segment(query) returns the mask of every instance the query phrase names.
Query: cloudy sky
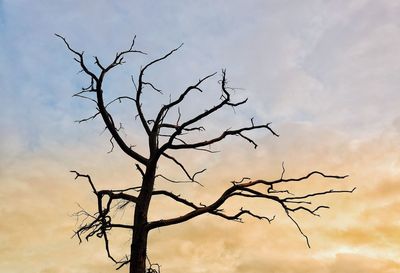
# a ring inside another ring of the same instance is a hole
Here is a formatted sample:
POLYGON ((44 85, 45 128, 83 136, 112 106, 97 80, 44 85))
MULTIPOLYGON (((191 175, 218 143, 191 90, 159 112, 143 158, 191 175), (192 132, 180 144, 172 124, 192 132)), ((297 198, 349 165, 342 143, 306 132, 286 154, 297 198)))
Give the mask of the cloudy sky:
MULTIPOLYGON (((0 0, 0 90, 1 94, 0 131, 0 272, 80 273, 91 272, 113 272, 114 266, 106 257, 101 240, 92 240, 79 245, 77 239, 70 239, 77 222, 71 215, 82 206, 91 210, 94 200, 86 183, 75 182, 69 170, 74 169, 91 174, 99 188, 111 188, 138 183, 134 163, 117 150, 109 154, 110 144, 100 119, 83 125, 74 122, 96 112, 91 104, 70 96, 88 82, 69 53, 54 33, 64 35, 77 51, 85 51, 89 62, 94 55, 108 63, 116 52, 128 47, 132 38, 136 34, 136 48, 147 52, 146 56, 135 55, 127 58, 127 63, 111 76, 106 83, 108 98, 133 91, 130 75, 136 76, 140 66, 184 43, 180 51, 147 74, 148 79, 164 90, 167 99, 205 75, 215 72, 220 73, 208 82, 205 94, 193 98, 201 111, 218 100, 218 82, 222 68, 226 68, 230 86, 237 87, 236 98, 249 97, 249 102, 234 113, 228 109, 206 123, 211 132, 247 123, 251 117, 260 122, 269 121, 281 137, 275 138, 267 134, 253 134, 259 145, 257 151, 240 139, 231 139, 215 148, 224 152, 214 155, 206 154, 184 155, 191 169, 207 167, 207 172, 201 178, 204 188, 188 184, 174 190, 204 203, 213 199, 233 180, 243 177, 274 179, 280 177, 281 163, 285 161, 286 177, 301 176, 312 170, 351 175, 344 181, 315 180, 296 190, 358 188, 353 194, 330 197, 316 201, 331 205, 331 209, 323 211, 320 218, 299 214, 297 218, 310 239, 311 250, 295 227, 276 206, 263 203, 247 204, 257 211, 277 218, 270 224, 249 219, 243 224, 226 222, 206 216, 181 225, 154 231, 150 236, 149 256, 162 265, 162 272, 309 273, 392 273, 400 271, 400 82, 400 0, 279 1, 150 1, 0 0)), ((143 136, 127 105, 113 108, 116 118, 124 121, 127 139, 139 149, 144 146, 143 136)), ((173 205, 159 200, 151 207, 152 219, 182 212, 173 205)), ((164 98, 146 93, 143 103, 149 116, 162 102, 164 98)), ((130 244, 124 234, 115 234, 114 252, 123 255, 130 244)), ((189 115, 197 109, 192 104, 184 108, 189 115)), ((160 165, 161 169, 173 174, 174 170, 160 165)), ((156 187, 170 187, 161 181, 156 187)))

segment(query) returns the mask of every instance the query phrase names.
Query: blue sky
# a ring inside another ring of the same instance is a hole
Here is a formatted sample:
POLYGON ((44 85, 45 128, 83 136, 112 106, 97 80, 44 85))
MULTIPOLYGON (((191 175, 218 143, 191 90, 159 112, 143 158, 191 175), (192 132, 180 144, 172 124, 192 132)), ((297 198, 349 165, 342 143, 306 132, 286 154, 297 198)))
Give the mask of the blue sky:
MULTIPOLYGON (((360 1, 337 1, 333 2, 309 1, 308 5, 291 1, 254 1, 250 3, 239 1, 220 1, 150 2, 146 1, 129 4, 100 1, 94 5, 87 1, 43 1, 33 4, 27 1, 3 1, 1 14, 3 25, 1 32, 2 42, 2 90, 7 106, 3 108, 2 126, 18 127, 21 133, 36 139, 38 132, 54 131, 52 122, 45 118, 57 114, 74 119, 80 114, 74 111, 82 106, 78 102, 69 100, 68 96, 83 83, 75 74, 78 69, 53 33, 63 34, 77 49, 88 51, 88 56, 97 55, 107 60, 114 52, 127 46, 132 36, 137 35, 137 45, 152 57, 158 56, 184 42, 184 48, 170 61, 171 65, 166 64, 156 71, 158 80, 173 89, 205 74, 227 68, 231 80, 235 86, 244 87, 250 94, 261 116, 266 116, 273 121, 318 121, 329 126, 341 126, 360 135, 370 130, 380 130, 395 118, 395 99, 386 99, 397 95, 398 46, 398 21, 395 4, 360 1)), ((139 59, 137 64, 132 57, 132 67, 143 64, 146 59, 139 59)))

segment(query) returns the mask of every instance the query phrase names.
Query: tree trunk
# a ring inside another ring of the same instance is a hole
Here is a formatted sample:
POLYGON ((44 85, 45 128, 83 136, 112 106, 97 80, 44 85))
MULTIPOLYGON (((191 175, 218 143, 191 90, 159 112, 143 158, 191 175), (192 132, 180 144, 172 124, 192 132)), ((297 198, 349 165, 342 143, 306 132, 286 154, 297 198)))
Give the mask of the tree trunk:
POLYGON ((139 194, 135 209, 134 216, 134 224, 132 237, 131 252, 131 259, 129 267, 129 273, 146 273, 147 244, 148 236, 147 224, 147 220, 148 212, 153 190, 155 178, 156 166, 156 161, 147 166, 146 172, 143 177, 142 186, 141 190, 139 194))
POLYGON ((131 250, 131 260, 130 264, 129 273, 145 273, 146 271, 146 260, 147 254, 146 252, 147 248, 147 244, 148 232, 144 230, 140 231, 139 230, 134 232, 132 241, 131 250))

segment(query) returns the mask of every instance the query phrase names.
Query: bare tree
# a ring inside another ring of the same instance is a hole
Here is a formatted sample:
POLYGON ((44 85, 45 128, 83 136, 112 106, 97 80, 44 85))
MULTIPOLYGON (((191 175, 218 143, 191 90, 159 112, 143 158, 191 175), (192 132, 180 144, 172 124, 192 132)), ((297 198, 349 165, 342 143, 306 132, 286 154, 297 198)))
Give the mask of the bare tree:
POLYGON ((330 208, 325 205, 312 205, 311 198, 318 196, 341 193, 350 193, 355 190, 343 190, 313 191, 303 195, 296 195, 290 192, 284 184, 305 182, 312 176, 319 176, 325 179, 343 179, 347 176, 327 175, 318 171, 313 171, 304 176, 296 178, 284 178, 284 165, 281 177, 276 180, 271 180, 243 178, 239 181, 235 181, 213 202, 207 205, 195 203, 174 192, 155 188, 155 179, 162 178, 172 182, 181 182, 157 173, 157 167, 161 158, 169 160, 181 170, 189 182, 198 183, 197 176, 205 171, 204 169, 191 174, 183 162, 179 160, 174 152, 184 150, 213 152, 210 147, 230 136, 238 136, 257 148, 257 144, 247 133, 256 130, 265 130, 274 136, 278 136, 269 123, 257 124, 251 119, 248 126, 221 131, 219 135, 200 141, 189 141, 182 136, 206 130, 199 123, 225 107, 235 108, 246 103, 247 99, 235 102, 231 98, 232 89, 227 86, 226 72, 222 69, 222 76, 219 82, 221 96, 217 104, 191 118, 183 120, 179 107, 191 92, 203 92, 201 84, 217 74, 215 73, 203 77, 196 83, 188 87, 175 98, 160 107, 155 117, 150 118, 145 116, 141 101, 144 88, 146 87, 160 93, 163 92, 152 83, 145 80, 144 75, 152 66, 166 59, 181 47, 175 48, 163 56, 148 63, 141 68, 137 79, 133 81, 135 89, 135 96, 121 96, 106 102, 103 96, 107 73, 124 63, 124 57, 128 54, 145 54, 134 49, 135 38, 127 50, 117 53, 111 64, 103 65, 97 56, 93 58, 97 73, 88 66, 83 53, 73 49, 64 37, 56 34, 73 54, 82 72, 88 76, 91 83, 73 96, 93 101, 97 111, 94 115, 78 121, 83 122, 101 117, 111 137, 112 149, 115 143, 135 164, 141 176, 141 184, 127 189, 103 190, 97 189, 90 176, 76 171, 71 171, 76 175, 75 179, 82 178, 87 180, 97 200, 97 212, 90 213, 83 209, 75 215, 85 218, 74 234, 79 238, 89 239, 95 235, 104 240, 107 255, 116 265, 118 269, 128 264, 130 273, 159 272, 159 264, 151 264, 146 252, 149 233, 154 229, 183 223, 201 215, 208 214, 232 221, 242 222, 243 216, 252 217, 270 222, 274 220, 274 217, 267 217, 243 208, 231 214, 224 210, 223 206, 229 200, 235 197, 246 199, 264 199, 278 204, 294 224, 309 246, 309 240, 293 216, 294 213, 302 211, 318 217, 318 210, 330 208), (128 100, 134 103, 137 117, 147 137, 148 145, 148 155, 140 154, 120 136, 121 125, 117 124, 107 108, 116 101, 128 100), (190 212, 171 218, 148 221, 149 206, 154 196, 162 196, 188 208, 190 212), (115 258, 110 251, 108 233, 115 229, 125 229, 132 233, 130 253, 121 259, 115 258), (133 222, 129 225, 115 222, 110 211, 114 209, 121 209, 132 203, 134 207, 133 222), (177 121, 170 123, 167 119, 172 109, 178 110, 177 121), (277 190, 283 186, 284 190, 277 190))

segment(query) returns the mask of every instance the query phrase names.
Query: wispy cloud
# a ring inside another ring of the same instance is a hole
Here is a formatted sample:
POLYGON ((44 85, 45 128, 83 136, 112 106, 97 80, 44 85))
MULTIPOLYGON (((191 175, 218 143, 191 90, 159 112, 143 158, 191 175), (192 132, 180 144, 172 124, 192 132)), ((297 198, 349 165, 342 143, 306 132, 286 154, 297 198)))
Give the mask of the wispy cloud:
MULTIPOLYGON (((277 208, 259 203, 248 204, 269 215, 279 215, 273 224, 249 221, 244 225, 222 222, 209 216, 178 227, 153 232, 149 254, 163 265, 163 272, 264 272, 268 270, 282 272, 334 273, 339 272, 393 273, 400 269, 395 257, 400 254, 398 245, 399 223, 397 219, 400 172, 399 144, 400 124, 399 102, 400 38, 399 4, 394 1, 311 1, 307 3, 274 1, 182 1, 151 3, 142 0, 132 3, 97 1, 95 5, 85 1, 7 1, 0 1, 0 57, 1 127, 0 158, 0 213, 4 220, 0 224, 0 272, 50 272, 69 273, 113 270, 107 261, 100 240, 80 245, 69 239, 76 222, 69 216, 77 209, 76 201, 90 209, 92 200, 86 184, 74 180, 68 171, 74 168, 91 174, 100 187, 135 184, 138 177, 131 163, 118 150, 108 155, 109 139, 100 120, 78 125, 73 121, 93 114, 91 105, 71 98, 87 81, 61 42, 53 34, 64 34, 74 47, 85 52, 88 62, 93 63, 92 55, 98 55, 104 63, 128 45, 133 35, 137 34, 137 48, 149 52, 149 56, 131 56, 119 72, 111 75, 106 84, 106 97, 134 91, 130 79, 146 61, 161 55, 184 42, 184 47, 170 59, 151 70, 146 76, 167 92, 163 98, 146 93, 144 102, 148 115, 161 103, 198 79, 223 67, 227 68, 229 85, 246 89, 237 91, 237 97, 249 96, 249 104, 234 113, 229 110, 209 121, 209 132, 247 122, 252 117, 259 121, 270 121, 281 136, 277 138, 262 134, 254 134, 260 145, 256 151, 239 139, 228 139, 229 144, 217 148, 225 152, 213 156, 200 154, 189 161, 190 168, 205 166, 209 169, 202 177, 206 188, 176 187, 160 181, 159 187, 167 187, 200 201, 210 201, 232 180, 245 175, 254 178, 275 178, 281 175, 281 162, 285 161, 288 176, 297 176, 314 169, 351 176, 346 182, 312 181, 304 187, 325 187, 358 188, 353 195, 321 200, 331 205, 332 209, 323 213, 321 220, 298 215, 314 247, 309 251, 297 230, 277 208)), ((145 152, 146 145, 141 138, 128 104, 110 109, 126 124, 129 141, 145 152)), ((202 96, 193 96, 198 108, 186 104, 187 115, 215 104, 219 95, 217 77, 211 80, 202 96)), ((153 217, 179 213, 181 209, 156 199, 152 209, 153 217)), ((175 170, 165 167, 159 169, 174 174, 175 170)), ((114 249, 122 254, 123 243, 114 249)), ((238 204, 233 202, 226 209, 232 209, 238 204)))

